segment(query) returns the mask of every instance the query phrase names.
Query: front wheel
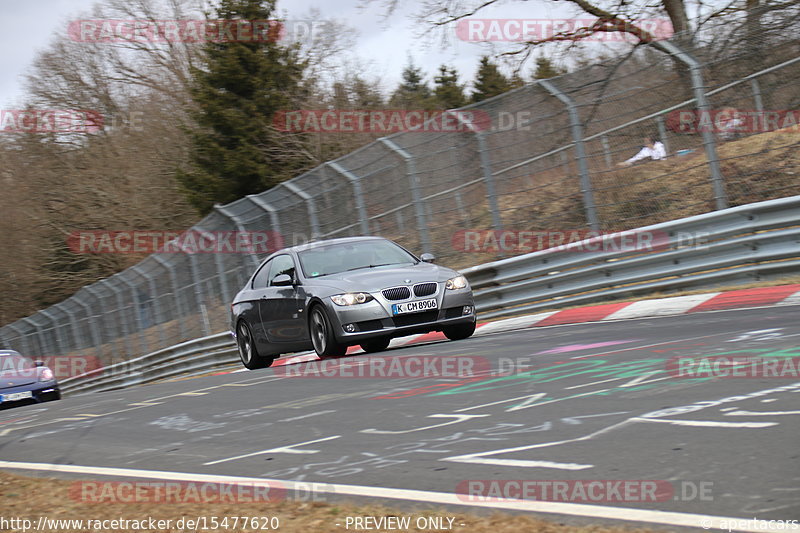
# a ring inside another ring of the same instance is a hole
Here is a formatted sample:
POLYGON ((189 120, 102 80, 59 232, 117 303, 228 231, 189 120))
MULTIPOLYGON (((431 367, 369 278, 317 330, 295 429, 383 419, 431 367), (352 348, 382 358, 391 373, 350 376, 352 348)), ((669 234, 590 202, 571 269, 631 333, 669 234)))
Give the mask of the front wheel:
POLYGON ((326 358, 342 356, 346 353, 347 346, 338 343, 334 336, 331 324, 322 306, 317 304, 311 311, 310 320, 310 330, 312 342, 315 351, 320 358, 326 358))
POLYGON ((259 355, 255 346, 255 342, 250 328, 246 322, 241 321, 237 328, 237 345, 241 361, 246 368, 252 370, 260 368, 269 367, 272 363, 274 359, 269 357, 263 357, 259 355))
POLYGON ((472 323, 453 326, 443 328, 443 332, 446 337, 451 340, 461 340, 470 337, 475 331, 477 323, 473 322, 472 323))

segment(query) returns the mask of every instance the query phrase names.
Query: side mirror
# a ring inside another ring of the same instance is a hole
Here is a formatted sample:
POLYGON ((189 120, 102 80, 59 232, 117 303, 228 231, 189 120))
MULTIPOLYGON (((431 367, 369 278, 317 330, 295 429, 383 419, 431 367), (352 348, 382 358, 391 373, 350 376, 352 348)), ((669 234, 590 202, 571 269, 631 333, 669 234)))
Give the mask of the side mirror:
POLYGON ((286 274, 278 274, 272 281, 271 286, 293 286, 293 279, 290 275, 286 274))
POLYGON ((434 255, 430 253, 423 253, 420 257, 421 261, 428 263, 434 263, 436 259, 434 255))

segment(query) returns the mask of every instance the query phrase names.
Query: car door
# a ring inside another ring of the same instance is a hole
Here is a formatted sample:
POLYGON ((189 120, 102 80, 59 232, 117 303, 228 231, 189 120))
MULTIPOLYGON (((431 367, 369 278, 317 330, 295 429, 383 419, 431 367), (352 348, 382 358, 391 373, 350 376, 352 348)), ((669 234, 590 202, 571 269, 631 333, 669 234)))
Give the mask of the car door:
POLYGON ((242 312, 242 316, 251 327, 257 347, 263 353, 270 353, 272 349, 266 334, 266 329, 262 323, 260 309, 263 299, 267 298, 269 294, 269 276, 272 260, 264 263, 258 270, 253 278, 246 304, 243 308, 242 312))
POLYGON ((302 286, 297 283, 296 267, 293 257, 289 254, 282 254, 273 258, 271 262, 267 285, 259 302, 259 310, 264 331, 270 343, 292 343, 304 341, 307 336, 307 326, 304 306, 305 294, 302 286), (276 278, 282 274, 290 276, 294 281, 293 285, 278 286, 274 284, 276 278))

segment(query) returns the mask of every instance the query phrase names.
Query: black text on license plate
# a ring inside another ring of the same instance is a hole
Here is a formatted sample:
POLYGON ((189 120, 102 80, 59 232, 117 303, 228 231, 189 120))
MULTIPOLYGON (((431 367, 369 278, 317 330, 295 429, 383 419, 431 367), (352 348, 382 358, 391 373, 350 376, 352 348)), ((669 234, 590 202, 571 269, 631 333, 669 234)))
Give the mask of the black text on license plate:
POLYGON ((424 311, 433 309, 437 309, 437 302, 435 298, 433 299, 421 300, 398 304, 393 304, 392 309, 393 315, 394 315, 424 311))

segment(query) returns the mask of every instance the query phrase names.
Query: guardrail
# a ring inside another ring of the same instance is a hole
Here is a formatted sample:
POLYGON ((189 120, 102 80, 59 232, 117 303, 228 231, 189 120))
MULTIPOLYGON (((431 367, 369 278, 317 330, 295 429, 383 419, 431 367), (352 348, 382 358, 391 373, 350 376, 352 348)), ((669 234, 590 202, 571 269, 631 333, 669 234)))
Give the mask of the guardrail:
MULTIPOLYGON (((647 293, 657 290, 668 291, 690 288, 708 288, 738 280, 757 280, 764 277, 800 272, 800 195, 746 205, 578 242, 480 265, 463 270, 475 292, 476 307, 482 318, 492 318, 647 293), (602 249, 604 241, 613 240, 624 234, 648 234, 657 236, 655 245, 669 248, 662 251, 636 250, 602 249), (682 242, 688 235, 696 239, 702 234, 703 245, 687 245, 682 242), (599 244, 600 251, 585 251, 599 244)), ((111 390, 155 381, 192 372, 206 371, 239 361, 235 346, 228 331, 183 343, 63 381, 62 390, 67 394, 111 390)))
POLYGON ((61 393, 68 394, 108 391, 152 382, 189 373, 207 371, 239 361, 236 346, 229 332, 225 332, 189 341, 130 360, 105 367, 60 381, 61 393))
POLYGON ((572 243, 556 249, 544 250, 476 266, 462 271, 475 291, 476 307, 485 319, 550 308, 584 303, 663 290, 710 287, 737 279, 757 280, 764 276, 800 271, 800 195, 746 205, 640 228, 619 234, 647 234, 666 237, 669 249, 664 251, 628 250, 585 251, 603 240, 614 240, 614 235, 572 243), (681 245, 682 238, 689 236, 696 238, 702 235, 703 245, 681 245))

